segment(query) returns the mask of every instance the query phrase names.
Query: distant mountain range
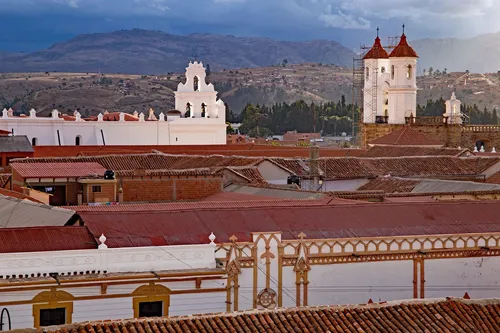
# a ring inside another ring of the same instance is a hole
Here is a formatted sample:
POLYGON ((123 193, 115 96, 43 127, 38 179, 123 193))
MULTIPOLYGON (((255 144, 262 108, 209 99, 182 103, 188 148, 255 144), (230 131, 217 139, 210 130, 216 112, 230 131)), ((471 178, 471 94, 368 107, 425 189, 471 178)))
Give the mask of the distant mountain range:
MULTIPOLYGON (((91 72, 145 74, 164 74, 170 72, 183 72, 189 60, 200 59, 214 71, 226 69, 264 67, 282 63, 285 58, 288 63, 320 63, 351 67, 356 53, 334 41, 318 40, 302 42, 279 41, 267 38, 236 37, 228 35, 198 34, 182 36, 155 31, 135 29, 103 33, 80 35, 65 42, 56 44, 47 49, 28 54, 0 52, 0 72, 54 72, 91 72)), ((419 70, 431 68, 450 71, 497 72, 500 68, 500 33, 482 35, 465 40, 451 38, 445 39, 424 39, 411 42, 420 56, 419 63, 419 70)))
POLYGON ((356 53, 333 41, 321 40, 302 42, 277 41, 267 38, 236 37, 227 35, 195 34, 185 36, 173 35, 158 31, 134 29, 104 33, 80 35, 66 42, 56 44, 47 49, 29 54, 16 54, 0 53, 0 72, 60 71, 64 72, 95 72, 145 74, 164 74, 170 72, 183 72, 189 61, 197 58, 210 65, 212 70, 261 67, 281 63, 286 59, 288 63, 317 63, 334 64, 342 66, 352 66, 352 58, 356 53))

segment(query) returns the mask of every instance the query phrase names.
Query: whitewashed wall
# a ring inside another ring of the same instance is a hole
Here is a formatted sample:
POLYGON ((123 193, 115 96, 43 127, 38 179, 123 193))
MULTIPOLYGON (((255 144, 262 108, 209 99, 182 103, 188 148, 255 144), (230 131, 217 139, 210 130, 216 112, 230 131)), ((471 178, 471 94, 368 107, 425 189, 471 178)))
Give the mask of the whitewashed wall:
POLYGON ((266 160, 262 161, 257 167, 258 170, 262 176, 268 183, 273 184, 280 185, 287 184, 287 179, 292 174, 288 172, 274 164, 266 160))
POLYGON ((60 134, 61 145, 75 145, 76 137, 80 135, 80 145, 103 145, 101 129, 104 135, 105 145, 171 145, 194 144, 200 145, 207 144, 226 144, 226 125, 223 118, 174 118, 170 121, 65 121, 61 119, 45 118, 0 118, 0 129, 11 131, 16 135, 27 135, 30 141, 35 137, 38 145, 45 145, 55 146, 59 145, 57 130, 60 134))
POLYGON ((471 258, 437 259, 425 261, 425 298, 453 296, 456 297, 463 297, 466 291, 472 299, 483 298, 496 298, 500 297, 500 257, 477 257, 471 258))
MULTIPOLYGON (((0 275, 5 278, 14 276, 19 277, 41 274, 95 271, 112 273, 157 272, 183 270, 189 273, 190 270, 216 269, 215 252, 215 242, 211 244, 128 248, 107 248, 101 244, 101 249, 83 250, 0 254, 0 275)), ((217 279, 202 281, 198 290, 195 281, 187 281, 181 282, 173 281, 157 282, 171 290, 169 311, 171 315, 182 315, 226 311, 226 291, 213 291, 225 287, 227 282, 225 277, 219 273, 214 273, 217 279), (174 294, 178 291, 192 291, 196 293, 174 294), (204 288, 208 291, 203 293, 204 288)), ((134 317, 132 297, 104 298, 102 299, 73 301, 73 322, 107 319, 120 319, 134 317)), ((9 291, 6 287, 0 288, 0 303, 32 300, 36 295, 52 286, 58 286, 57 290, 66 291, 75 297, 102 296, 100 286, 82 287, 64 287, 68 282, 74 284, 79 282, 78 278, 72 279, 61 276, 61 287, 55 282, 51 285, 44 285, 45 288, 27 291, 9 291)), ((32 304, 6 305, 11 316, 13 329, 33 327, 34 323, 32 304)), ((117 285, 110 284, 106 290, 106 295, 129 295, 138 288, 148 284, 151 279, 139 278, 132 284, 130 278, 117 285)), ((106 242, 102 236, 100 242, 106 242)))
MULTIPOLYGON (((73 300, 73 309, 72 322, 81 322, 97 320, 109 320, 134 318, 133 297, 120 297, 118 298, 106 298, 91 300, 73 300)), ((169 315, 183 315, 222 312, 226 310, 226 291, 216 292, 197 293, 187 294, 174 294, 170 296, 169 315)), ((34 328, 33 305, 29 304, 5 306, 11 315, 12 329, 34 328)), ((32 291, 22 292, 17 291, 0 293, 0 302, 30 300, 42 291, 33 289, 32 291)), ((148 284, 144 283, 113 285, 108 286, 106 294, 111 297, 115 294, 129 294, 138 288, 148 284)), ((100 286, 94 287, 70 288, 58 288, 58 290, 66 291, 76 297, 93 296, 101 296, 100 286)), ((195 290, 195 281, 189 282, 176 282, 156 283, 174 291, 187 290, 195 290)), ((199 291, 204 289, 221 288, 225 287, 225 279, 221 279, 203 282, 199 291)))

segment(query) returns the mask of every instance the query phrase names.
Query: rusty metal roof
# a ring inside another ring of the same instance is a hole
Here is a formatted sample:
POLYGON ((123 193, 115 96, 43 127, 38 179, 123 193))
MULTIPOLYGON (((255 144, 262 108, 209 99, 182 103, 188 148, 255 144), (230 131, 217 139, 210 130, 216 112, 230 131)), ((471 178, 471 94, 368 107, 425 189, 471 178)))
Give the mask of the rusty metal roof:
POLYGON ((297 239, 299 233, 304 232, 310 239, 418 235, 466 233, 500 232, 500 202, 483 202, 456 202, 414 203, 410 205, 403 203, 378 203, 347 205, 340 205, 272 207, 234 208, 210 208, 191 210, 178 210, 147 212, 108 212, 104 214, 96 212, 79 212, 81 218, 95 237, 99 237, 102 233, 107 237, 107 246, 114 247, 190 244, 207 243, 211 231, 215 234, 218 242, 228 242, 231 235, 236 235, 240 241, 251 241, 251 232, 282 231, 282 239, 297 239))
POLYGON ((97 248, 96 240, 91 235, 86 227, 72 226, 63 226, 59 227, 49 226, 43 227, 19 228, 12 228, 0 229, 0 253, 26 252, 45 251, 71 250, 92 249, 97 248))

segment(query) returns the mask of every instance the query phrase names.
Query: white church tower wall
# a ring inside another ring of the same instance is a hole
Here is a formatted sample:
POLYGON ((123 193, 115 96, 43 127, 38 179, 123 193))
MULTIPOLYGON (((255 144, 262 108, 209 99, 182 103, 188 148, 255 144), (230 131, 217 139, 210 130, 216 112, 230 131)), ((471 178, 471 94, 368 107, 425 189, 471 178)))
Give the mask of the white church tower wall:
POLYGON ((416 116, 417 98, 416 72, 418 55, 408 43, 404 31, 399 43, 389 55, 381 44, 377 32, 377 37, 372 47, 363 58, 364 64, 364 86, 363 95, 364 99, 363 122, 368 124, 373 123, 406 124, 406 117, 416 116))
POLYGON ((418 56, 412 47, 408 44, 404 29, 399 43, 394 49, 389 56, 390 74, 388 100, 388 108, 389 118, 388 122, 391 124, 405 124, 405 117, 416 117, 417 98, 416 71, 418 56))

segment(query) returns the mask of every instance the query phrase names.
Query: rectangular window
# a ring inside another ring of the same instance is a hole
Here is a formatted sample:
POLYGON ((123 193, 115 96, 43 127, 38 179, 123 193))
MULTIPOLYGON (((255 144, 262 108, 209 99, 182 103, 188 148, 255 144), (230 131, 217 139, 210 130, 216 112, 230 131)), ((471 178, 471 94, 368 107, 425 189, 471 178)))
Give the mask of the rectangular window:
POLYGON ((143 302, 139 303, 139 318, 144 317, 162 317, 163 315, 163 302, 161 301, 157 301, 155 302, 143 302))
POLYGON ((102 189, 101 190, 101 185, 93 185, 92 188, 92 192, 95 193, 101 193, 102 189))
POLYGON ((57 325, 66 324, 66 309, 64 308, 56 308, 54 309, 41 309, 40 312, 40 326, 46 326, 57 325))

